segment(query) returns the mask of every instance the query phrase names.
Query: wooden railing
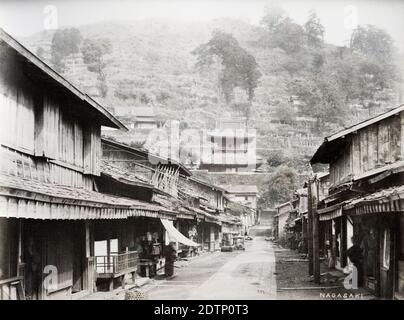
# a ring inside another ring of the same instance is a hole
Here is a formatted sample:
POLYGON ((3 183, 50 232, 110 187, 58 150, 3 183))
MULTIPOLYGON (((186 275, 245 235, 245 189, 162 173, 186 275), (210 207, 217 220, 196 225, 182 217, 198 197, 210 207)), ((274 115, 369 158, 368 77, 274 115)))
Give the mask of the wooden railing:
POLYGON ((128 253, 115 254, 111 255, 95 256, 95 268, 96 272, 100 275, 104 275, 108 274, 111 275, 116 276, 127 273, 132 272, 136 270, 139 260, 137 251, 126 252, 128 253))
POLYGON ((15 277, 3 280, 0 280, 0 300, 25 300, 25 297, 23 289, 23 278, 20 276, 16 276, 18 277, 15 277))

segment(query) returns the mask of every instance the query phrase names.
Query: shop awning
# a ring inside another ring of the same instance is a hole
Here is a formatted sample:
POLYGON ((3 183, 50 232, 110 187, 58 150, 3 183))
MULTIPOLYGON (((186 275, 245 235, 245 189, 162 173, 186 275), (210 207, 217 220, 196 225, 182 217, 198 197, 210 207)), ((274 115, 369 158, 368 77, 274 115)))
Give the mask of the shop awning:
POLYGON ((165 219, 160 219, 162 223, 168 234, 170 241, 173 241, 181 243, 188 246, 195 247, 199 246, 197 243, 191 240, 186 237, 174 227, 173 222, 169 220, 165 219))
POLYGON ((404 202, 404 185, 401 186, 393 187, 379 191, 361 198, 355 199, 348 202, 344 207, 344 211, 347 211, 348 214, 355 214, 359 215, 363 214, 388 213, 403 212, 404 202))
POLYGON ((141 216, 155 218, 174 219, 176 213, 158 205, 134 199, 107 194, 85 189, 59 185, 8 175, 0 174, 0 217, 13 218, 67 220, 113 219, 124 219, 141 216))
POLYGON ((342 216, 342 207, 343 203, 341 204, 339 204, 321 209, 320 209, 317 211, 319 216, 319 221, 326 221, 334 219, 339 217, 342 216))

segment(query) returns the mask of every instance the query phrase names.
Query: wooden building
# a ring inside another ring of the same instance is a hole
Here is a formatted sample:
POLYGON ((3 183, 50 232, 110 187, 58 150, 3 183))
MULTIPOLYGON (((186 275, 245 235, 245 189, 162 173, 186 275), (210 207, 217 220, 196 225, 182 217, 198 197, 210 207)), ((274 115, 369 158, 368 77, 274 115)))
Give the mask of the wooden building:
POLYGON ((276 208, 277 212, 275 216, 276 217, 275 221, 276 225, 276 237, 282 242, 286 240, 287 236, 287 224, 290 214, 293 210, 294 209, 292 205, 291 201, 289 201, 274 207, 276 208))
MULTIPOLYGON (((221 238, 221 221, 218 216, 224 212, 224 190, 208 183, 192 177, 190 171, 177 161, 159 156, 138 148, 131 147, 115 141, 102 139, 103 160, 123 169, 126 174, 131 174, 139 180, 154 187, 153 196, 148 201, 158 203, 176 213, 174 225, 182 234, 200 244, 201 249, 212 251, 220 248, 221 238)), ((187 246, 179 246, 179 251, 188 250, 187 246)))
POLYGON ((255 129, 249 129, 246 125, 246 119, 223 119, 216 122, 216 128, 207 132, 208 144, 204 151, 199 168, 201 170, 206 170, 210 172, 225 172, 229 173, 246 172, 250 172, 256 169, 262 164, 262 159, 257 158, 256 149, 256 134, 255 129))
POLYGON ((251 208, 249 215, 245 217, 245 222, 246 232, 248 233, 249 229, 254 225, 258 223, 258 214, 257 205, 258 193, 258 189, 256 185, 245 185, 247 184, 241 185, 229 184, 227 185, 220 185, 220 187, 226 190, 226 197, 230 200, 251 208))
MULTIPOLYGON (((4 31, 0 30, 0 191, 0 290, 2 299, 76 299, 95 290, 96 278, 105 275, 117 277, 134 271, 137 258, 135 251, 129 251, 130 245, 123 243, 112 243, 116 250, 108 250, 102 267, 98 265, 95 243, 99 240, 106 240, 111 247, 110 239, 115 238, 122 221, 127 221, 136 217, 172 217, 172 213, 158 205, 124 196, 116 196, 106 188, 101 192, 103 179, 110 178, 111 172, 101 166, 101 126, 122 129, 127 129, 104 108, 59 75, 4 31)), ((136 192, 147 200, 147 191, 140 192, 139 186, 134 186, 136 192)))
POLYGON ((403 267, 404 255, 404 214, 402 197, 404 164, 404 106, 400 106, 385 113, 340 131, 326 138, 312 158, 311 163, 325 163, 330 165, 330 179, 329 194, 324 199, 324 206, 316 211, 320 221, 333 220, 335 224, 332 247, 336 247, 335 238, 340 237, 339 246, 340 266, 344 267, 349 261, 346 256, 346 250, 352 246, 352 236, 363 252, 363 265, 359 269, 359 281, 366 288, 378 296, 385 298, 402 297, 404 288, 404 271, 403 267))
POLYGON ((176 198, 178 195, 178 180, 180 175, 186 176, 186 177, 191 175, 190 171, 183 165, 177 161, 169 158, 165 158, 151 153, 146 150, 133 147, 114 141, 107 139, 102 139, 102 158, 107 161, 135 174, 146 182, 150 183, 160 190, 164 191, 176 198))
POLYGON ((153 107, 138 107, 131 105, 125 106, 114 106, 114 115, 130 130, 126 132, 113 130, 104 128, 102 133, 118 140, 129 144, 134 143, 142 144, 146 142, 151 134, 156 134, 159 129, 163 127, 164 121, 159 119, 153 107))
POLYGON ((274 215, 275 215, 277 211, 273 208, 265 208, 260 211, 258 218, 258 224, 264 226, 273 226, 274 215))
POLYGON ((181 176, 179 182, 179 189, 183 199, 189 199, 192 201, 187 205, 191 210, 195 210, 199 213, 196 226, 197 242, 201 244, 203 250, 212 251, 219 249, 222 242, 222 229, 221 231, 222 221, 219 215, 223 215, 225 207, 224 190, 219 187, 202 180, 192 177, 187 177, 181 176))

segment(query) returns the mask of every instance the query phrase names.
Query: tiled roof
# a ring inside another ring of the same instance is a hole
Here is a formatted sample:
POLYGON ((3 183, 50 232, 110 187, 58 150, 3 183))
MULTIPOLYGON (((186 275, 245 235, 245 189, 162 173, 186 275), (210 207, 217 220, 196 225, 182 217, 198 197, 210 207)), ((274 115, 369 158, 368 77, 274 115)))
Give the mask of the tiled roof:
POLYGON ((151 153, 147 150, 129 146, 125 144, 105 138, 101 139, 103 145, 108 145, 121 150, 138 155, 146 159, 150 162, 157 164, 157 163, 174 165, 178 167, 185 176, 191 176, 191 172, 180 162, 174 159, 151 153))
POLYGON ((391 200, 395 200, 403 198, 404 194, 404 185, 401 186, 393 187, 379 191, 364 197, 354 199, 348 202, 344 207, 344 209, 350 209, 355 207, 356 206, 368 203, 374 202, 381 203, 390 202, 391 200))
MULTIPOLYGON (((113 218, 115 214, 120 218, 124 218, 141 215, 148 216, 148 213, 153 213, 156 218, 158 213, 171 214, 173 213, 161 206, 133 199, 115 196, 85 189, 40 182, 9 175, 0 175, 0 194, 8 198, 22 199, 48 204, 48 208, 53 205, 72 206, 76 208, 86 208, 85 210, 97 209, 108 210, 108 217, 113 218)), ((75 215, 74 218, 86 219, 80 210, 80 216, 75 215)), ((94 216, 92 212, 88 213, 93 217, 103 218, 102 214, 94 216)), ((4 213, 0 212, 0 215, 9 214, 8 212, 4 213)), ((6 202, 3 197, 2 206, 6 202)), ((25 217, 23 212, 19 217, 25 217)), ((38 218, 49 218, 42 216, 38 216, 38 218)))
POLYGON ((220 220, 225 223, 232 224, 241 224, 241 220, 237 217, 233 216, 229 214, 220 214, 219 217, 220 220))
POLYGON ((44 75, 43 80, 41 81, 53 83, 51 84, 61 86, 69 96, 73 96, 82 101, 84 106, 92 109, 94 115, 96 114, 102 117, 103 125, 119 129, 128 130, 125 126, 108 111, 96 101, 86 94, 82 92, 58 73, 40 59, 2 29, 0 27, 0 42, 4 42, 8 47, 15 51, 19 58, 33 68, 33 71, 38 75, 44 75))
POLYGON ((144 177, 140 176, 142 175, 137 175, 133 173, 128 170, 123 169, 118 166, 112 164, 106 160, 101 160, 100 167, 101 167, 101 171, 102 173, 122 182, 131 184, 132 183, 138 184, 142 184, 146 186, 152 187, 149 180, 144 177))

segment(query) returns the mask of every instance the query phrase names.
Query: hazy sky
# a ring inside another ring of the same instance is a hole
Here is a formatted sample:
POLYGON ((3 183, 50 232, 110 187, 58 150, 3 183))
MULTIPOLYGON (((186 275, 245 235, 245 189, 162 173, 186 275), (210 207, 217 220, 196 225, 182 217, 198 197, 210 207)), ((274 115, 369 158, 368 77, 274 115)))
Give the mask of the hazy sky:
POLYGON ((38 31, 43 30, 49 20, 49 15, 53 8, 57 8, 57 21, 59 26, 75 26, 107 20, 134 20, 155 17, 162 17, 188 21, 204 21, 222 17, 240 18, 255 24, 259 22, 264 13, 264 8, 272 2, 280 4, 296 22, 303 23, 306 19, 310 9, 314 9, 320 18, 326 29, 326 41, 339 45, 346 44, 350 36, 352 26, 356 21, 360 24, 373 24, 388 31, 392 36, 400 50, 404 52, 404 1, 395 0, 296 0, 276 1, 266 0, 133 0, 81 0, 51 0, 47 1, 37 0, 25 1, 21 0, 7 1, 0 0, 0 26, 10 33, 15 36, 25 36, 38 31))

